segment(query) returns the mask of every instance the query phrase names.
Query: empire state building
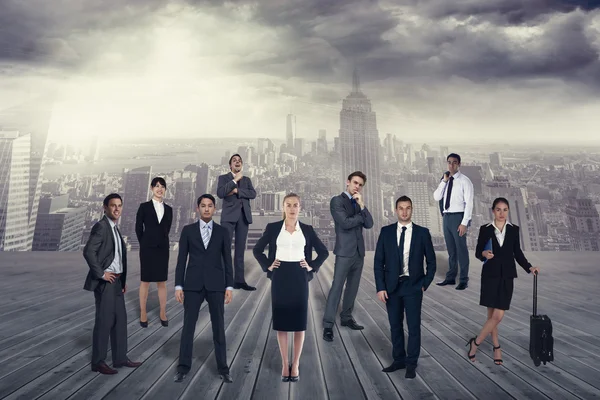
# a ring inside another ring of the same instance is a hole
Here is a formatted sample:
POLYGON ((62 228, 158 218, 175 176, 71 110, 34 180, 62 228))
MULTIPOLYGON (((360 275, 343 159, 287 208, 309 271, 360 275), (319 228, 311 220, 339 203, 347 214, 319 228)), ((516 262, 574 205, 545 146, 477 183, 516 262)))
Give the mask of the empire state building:
POLYGON ((383 206, 383 200, 381 188, 380 163, 380 143, 376 120, 376 115, 371 106, 371 102, 361 90, 358 74, 355 69, 353 76, 353 86, 352 91, 343 101, 340 116, 340 128, 339 133, 341 152, 341 161, 343 182, 346 182, 349 174, 355 171, 362 171, 367 177, 367 181, 363 190, 364 203, 373 216, 374 224, 373 228, 363 231, 366 250, 371 251, 375 250, 377 238, 384 221, 383 206))

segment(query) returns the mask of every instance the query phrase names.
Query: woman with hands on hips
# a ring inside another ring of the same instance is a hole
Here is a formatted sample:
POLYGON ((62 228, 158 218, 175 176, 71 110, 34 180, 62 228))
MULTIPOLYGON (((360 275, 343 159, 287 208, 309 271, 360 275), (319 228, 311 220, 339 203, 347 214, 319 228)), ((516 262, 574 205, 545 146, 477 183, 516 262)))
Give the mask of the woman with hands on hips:
POLYGON ((519 227, 508 222, 509 204, 507 199, 501 197, 494 200, 492 208, 494 219, 492 223, 480 227, 479 235, 475 254, 477 258, 484 262, 481 277, 480 305, 487 307, 487 319, 478 336, 471 338, 467 344, 469 346, 468 357, 471 361, 475 361, 475 356, 478 347, 487 336, 491 333, 493 346, 493 357, 495 365, 503 365, 498 334, 498 327, 505 313, 509 309, 513 292, 513 281, 517 276, 515 260, 528 273, 539 274, 539 268, 532 266, 525 257, 520 246, 520 238, 519 227))
POLYGON ((307 324, 308 296, 308 283, 328 256, 328 250, 318 237, 312 226, 299 222, 298 217, 300 210, 300 199, 297 194, 291 193, 284 197, 283 203, 284 209, 283 215, 284 219, 267 225, 263 234, 254 247, 253 252, 254 256, 272 281, 271 285, 273 330, 277 331, 277 335, 282 361, 282 382, 297 382, 299 378, 299 362, 304 341, 307 324), (288 332, 294 332, 294 351, 292 363, 288 363, 288 332), (266 245, 269 245, 268 258, 264 253, 266 245), (317 259, 312 259, 313 247, 317 254, 317 259))

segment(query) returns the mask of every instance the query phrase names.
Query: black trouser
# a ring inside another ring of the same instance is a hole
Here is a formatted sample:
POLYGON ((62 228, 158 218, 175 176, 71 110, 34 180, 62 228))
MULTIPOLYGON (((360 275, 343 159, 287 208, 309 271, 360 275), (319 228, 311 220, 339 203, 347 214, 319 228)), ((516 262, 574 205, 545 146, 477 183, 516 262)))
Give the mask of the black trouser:
POLYGON ((422 290, 410 290, 409 281, 402 279, 393 293, 388 293, 388 297, 386 305, 390 324, 393 348, 393 361, 416 367, 420 352, 421 336, 421 308, 423 296, 422 290), (408 344, 405 352, 405 345, 403 325, 403 319, 405 311, 408 330, 408 344))
POLYGON ((184 290, 184 321, 181 338, 179 358, 178 372, 187 373, 190 371, 192 362, 193 344, 196 325, 200 308, 205 298, 208 303, 211 321, 217 366, 219 374, 229 374, 229 369, 226 359, 226 343, 224 323, 224 291, 209 291, 203 289, 200 291, 192 291, 184 290))
POLYGON ((232 241, 235 236, 233 264, 234 262, 234 283, 245 283, 245 274, 244 257, 246 249, 246 244, 249 227, 246 217, 242 214, 237 222, 221 222, 221 225, 225 227, 228 231, 232 241))
POLYGON ((94 291, 96 309, 95 318, 95 323, 93 331, 92 356, 92 365, 96 365, 101 362, 105 361, 107 354, 109 335, 110 337, 113 364, 125 363, 127 359, 127 318, 124 299, 120 277, 117 277, 113 283, 106 281, 100 282, 94 291))

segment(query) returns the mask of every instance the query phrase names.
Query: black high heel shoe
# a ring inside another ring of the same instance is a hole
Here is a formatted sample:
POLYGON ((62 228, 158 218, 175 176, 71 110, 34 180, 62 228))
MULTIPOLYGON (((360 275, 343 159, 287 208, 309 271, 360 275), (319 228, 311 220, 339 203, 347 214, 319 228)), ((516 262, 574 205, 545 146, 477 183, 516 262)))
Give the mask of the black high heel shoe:
POLYGON ((470 352, 470 351, 472 348, 471 344, 475 344, 476 347, 480 346, 479 345, 476 341, 477 336, 476 338, 476 336, 472 338, 467 342, 467 346, 469 346, 469 349, 467 354, 469 359, 469 360, 473 361, 475 358, 475 354, 471 355, 470 352))
MULTIPOLYGON (((282 382, 289 382, 290 380, 290 373, 288 372, 288 376, 286 376, 282 375, 282 382)), ((291 371, 291 365, 289 365, 289 369, 288 371, 291 371)))
MULTIPOLYGON (((499 366, 503 365, 503 360, 501 359, 493 359, 494 363, 499 366)), ((500 344, 499 346, 493 346, 493 353, 496 350, 501 348, 500 344)))
POLYGON ((290 364, 290 370, 289 374, 290 372, 289 381, 292 382, 298 382, 299 380, 299 375, 295 376, 292 376, 291 373, 292 367, 290 364))
POLYGON ((164 320, 160 319, 161 325, 164 327, 168 327, 168 320, 164 320))
POLYGON ((148 320, 144 321, 141 321, 141 318, 139 322, 141 327, 143 328, 147 328, 148 326, 148 320))

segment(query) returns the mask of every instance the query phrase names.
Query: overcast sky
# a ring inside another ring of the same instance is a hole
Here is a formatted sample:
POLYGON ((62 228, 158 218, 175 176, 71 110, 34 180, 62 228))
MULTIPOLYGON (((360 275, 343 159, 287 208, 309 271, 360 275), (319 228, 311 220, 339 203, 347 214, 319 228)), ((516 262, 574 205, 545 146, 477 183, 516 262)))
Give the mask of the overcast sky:
POLYGON ((358 68, 363 92, 371 99, 381 137, 390 132, 409 142, 551 142, 584 141, 599 137, 600 107, 600 1, 504 0, 406 0, 402 1, 274 0, 247 1, 85 0, 0 0, 0 107, 8 106, 48 89, 56 89, 57 97, 51 127, 51 138, 60 141, 101 133, 114 142, 120 137, 262 136, 285 139, 285 114, 296 113, 299 135, 313 140, 321 127, 327 129, 329 139, 338 134, 341 100, 350 92, 353 66, 358 68))

